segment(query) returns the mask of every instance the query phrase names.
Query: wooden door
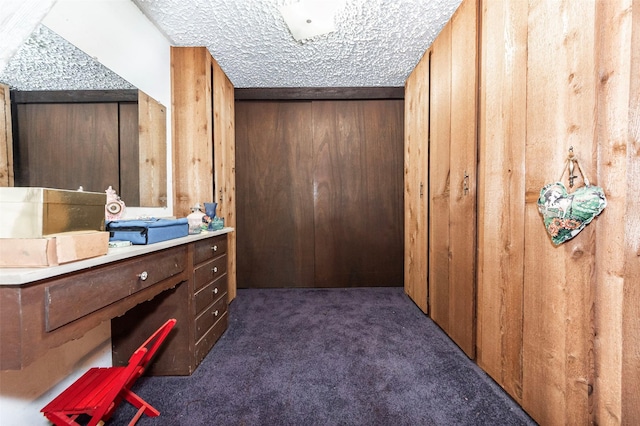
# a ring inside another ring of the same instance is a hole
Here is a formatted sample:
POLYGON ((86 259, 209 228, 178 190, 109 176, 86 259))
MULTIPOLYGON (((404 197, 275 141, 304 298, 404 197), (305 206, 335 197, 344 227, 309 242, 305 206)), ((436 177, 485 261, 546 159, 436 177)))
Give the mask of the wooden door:
POLYGON ((405 292, 423 312, 428 313, 428 245, 427 218, 428 196, 428 140, 429 118, 429 51, 423 57, 407 80, 405 87, 405 122, 404 183, 405 187, 404 198, 405 220, 404 227, 405 232, 404 241, 405 246, 404 263, 405 292))
POLYGON ((313 173, 312 129, 309 124, 311 119, 311 102, 252 102, 244 101, 236 103, 237 203, 238 222, 237 233, 238 266, 237 273, 238 286, 246 288, 299 287, 312 287, 314 283, 313 173))
POLYGON ((239 101, 236 105, 238 224, 238 284, 242 287, 338 287, 361 286, 401 286, 403 279, 402 225, 402 133, 403 100, 342 100, 336 101, 322 100, 318 101, 239 101))
POLYGON ((315 269, 315 287, 399 286, 403 284, 403 193, 402 180, 403 100, 350 100, 346 101, 313 101, 314 189, 315 269))
POLYGON ((16 186, 28 186, 47 187, 74 190, 81 186, 87 191, 102 192, 110 185, 119 191, 119 148, 118 103, 75 103, 73 104, 20 104, 16 106, 18 135, 16 173, 16 186))
POLYGON ((477 2, 466 0, 432 46, 431 65, 431 106, 429 162, 429 191, 430 195, 429 216, 429 293, 430 315, 465 352, 471 358, 475 358, 475 311, 476 271, 475 264, 476 234, 476 170, 477 120, 476 113, 477 79, 477 2))

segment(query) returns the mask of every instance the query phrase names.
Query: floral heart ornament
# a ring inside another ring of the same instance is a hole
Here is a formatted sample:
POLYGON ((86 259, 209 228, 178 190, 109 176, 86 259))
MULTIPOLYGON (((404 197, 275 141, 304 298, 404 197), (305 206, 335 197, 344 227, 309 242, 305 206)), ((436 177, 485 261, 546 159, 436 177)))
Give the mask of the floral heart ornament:
POLYGON ((580 232, 597 216, 603 211, 607 204, 603 188, 590 184, 573 152, 573 147, 569 147, 569 152, 560 181, 545 185, 540 192, 540 196, 537 202, 539 210, 542 215, 544 223, 553 243, 557 246, 573 238, 580 232), (585 185, 577 189, 573 193, 569 194, 564 184, 561 182, 565 172, 569 170, 569 186, 573 187, 574 181, 578 176, 574 175, 574 165, 577 165, 585 185))
POLYGON ((603 211, 607 203, 603 188, 589 184, 577 189, 570 195, 562 182, 556 182, 543 186, 537 203, 539 210, 543 217, 544 224, 554 244, 558 245, 571 239, 584 229, 591 221, 603 211))

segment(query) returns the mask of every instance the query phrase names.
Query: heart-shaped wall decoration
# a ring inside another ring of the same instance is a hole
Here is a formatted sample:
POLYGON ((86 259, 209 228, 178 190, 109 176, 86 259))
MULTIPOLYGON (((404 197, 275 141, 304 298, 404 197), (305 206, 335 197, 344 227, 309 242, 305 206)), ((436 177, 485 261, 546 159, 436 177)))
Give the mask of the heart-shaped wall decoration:
POLYGON ((584 186, 569 194, 566 188, 562 182, 556 182, 543 186, 537 203, 540 212, 543 216, 544 224, 554 244, 558 245, 573 238, 597 216, 603 211, 607 204, 605 195, 602 188, 594 185, 584 186))

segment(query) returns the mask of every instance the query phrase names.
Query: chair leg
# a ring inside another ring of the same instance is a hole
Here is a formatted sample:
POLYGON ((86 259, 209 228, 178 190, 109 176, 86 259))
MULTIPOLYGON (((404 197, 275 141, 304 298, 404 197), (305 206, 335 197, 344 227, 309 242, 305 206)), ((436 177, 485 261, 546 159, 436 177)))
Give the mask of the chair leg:
POLYGON ((122 395, 124 398, 126 400, 136 408, 141 409, 146 416, 150 417, 156 417, 160 415, 160 412, 144 400, 139 396, 130 390, 128 389, 123 391, 122 395))
POLYGON ((128 425, 128 426, 132 426, 136 424, 136 423, 144 413, 146 407, 143 406, 138 410, 136 414, 132 419, 128 425))

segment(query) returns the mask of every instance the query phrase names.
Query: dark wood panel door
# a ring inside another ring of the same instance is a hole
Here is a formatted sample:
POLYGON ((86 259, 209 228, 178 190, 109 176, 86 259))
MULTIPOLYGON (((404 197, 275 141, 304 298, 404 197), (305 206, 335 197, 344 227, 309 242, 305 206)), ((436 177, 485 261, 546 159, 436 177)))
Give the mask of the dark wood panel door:
POLYGON ((119 186, 118 113, 118 103, 82 103, 80 104, 17 104, 18 136, 16 170, 16 186, 28 186, 47 187, 74 190, 81 186, 88 191, 103 192, 111 184, 117 191, 119 186))
POLYGON ((317 287, 403 286, 403 115, 404 105, 402 100, 355 101, 317 101, 313 103, 314 181, 315 253, 315 282, 317 287))
POLYGON ((243 288, 301 287, 314 287, 314 278, 313 180, 312 175, 313 153, 311 118, 311 102, 247 102, 236 102, 236 148, 237 270, 237 286, 243 288))
POLYGON ((322 287, 403 286, 403 100, 363 101, 237 101, 236 106, 236 134, 238 281, 239 287, 322 287))

